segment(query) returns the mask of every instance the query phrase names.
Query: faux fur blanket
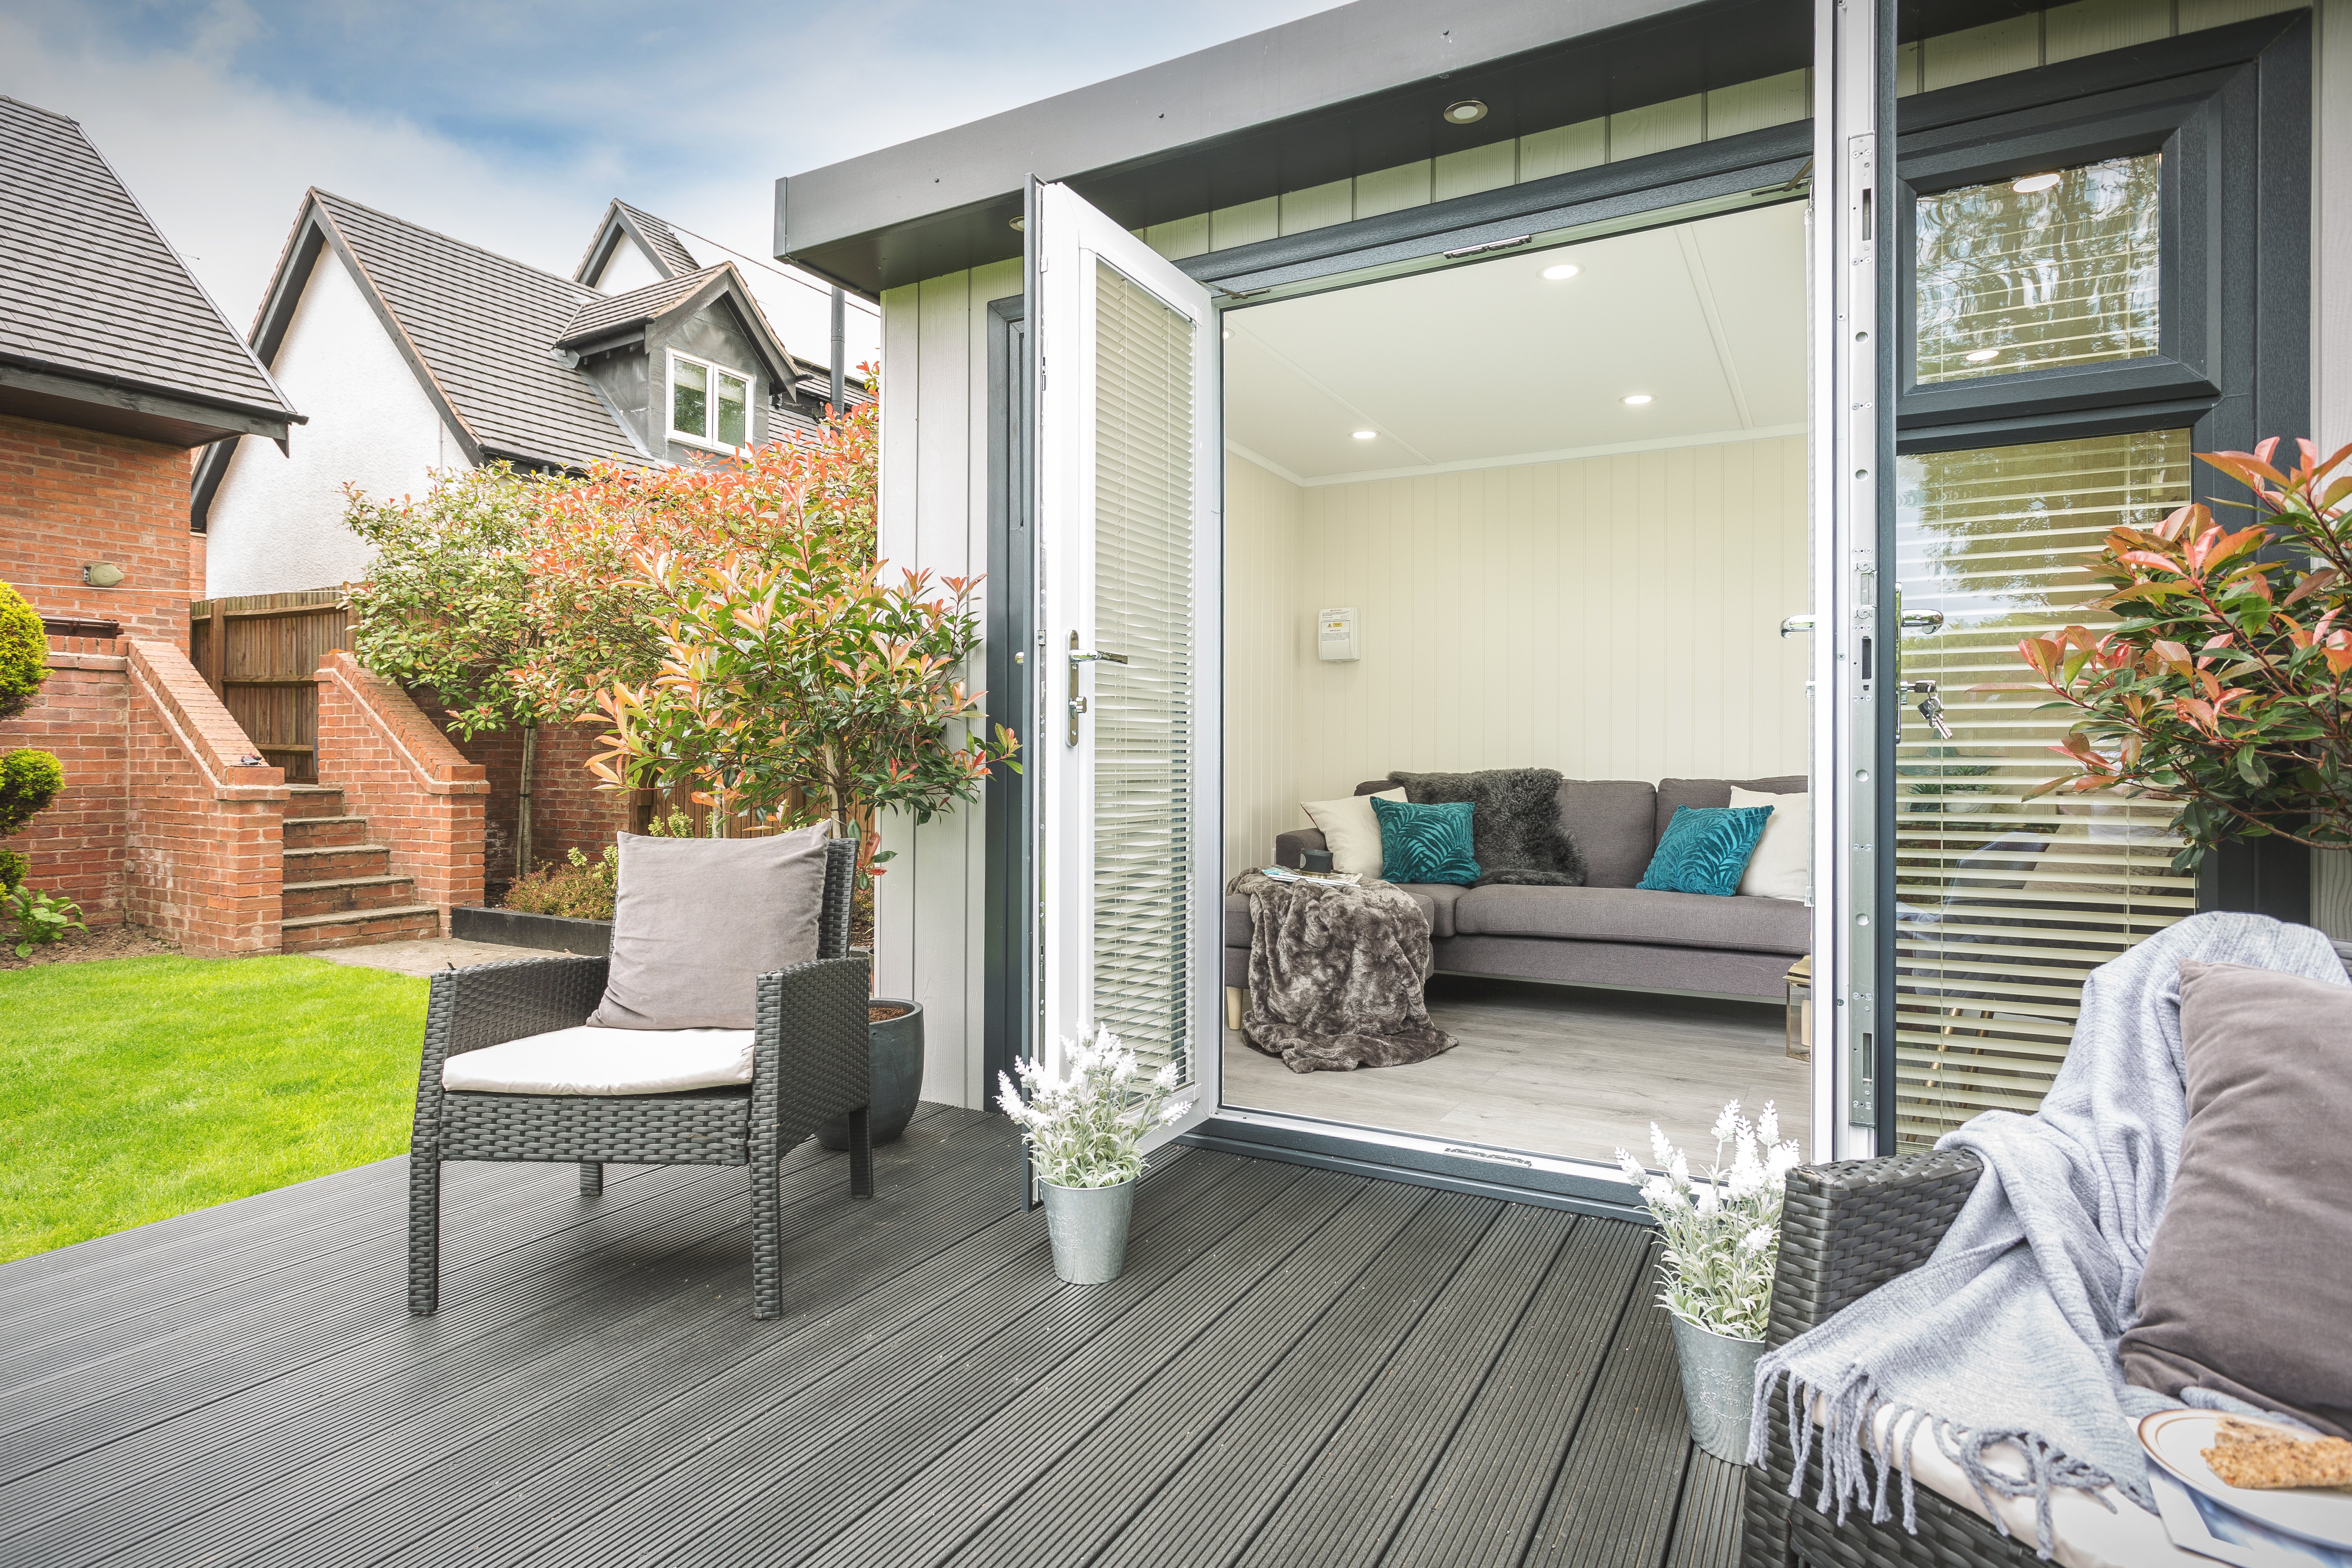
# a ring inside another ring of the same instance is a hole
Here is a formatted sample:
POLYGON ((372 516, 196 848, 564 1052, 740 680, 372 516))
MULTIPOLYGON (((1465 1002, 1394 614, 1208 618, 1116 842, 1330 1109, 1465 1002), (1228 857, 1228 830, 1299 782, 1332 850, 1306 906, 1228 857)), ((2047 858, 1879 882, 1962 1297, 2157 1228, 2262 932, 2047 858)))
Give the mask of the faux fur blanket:
POLYGON ((1403 787, 1412 804, 1471 803, 1473 855, 1482 872, 1474 886, 1504 885, 1583 886, 1587 879, 1587 866, 1580 850, 1560 820, 1559 793, 1563 777, 1554 769, 1525 768, 1459 773, 1391 773, 1390 777, 1403 787))
POLYGON ((1250 1005, 1242 1027, 1249 1044, 1299 1073, 1397 1065, 1427 1059, 1454 1047, 1454 1039, 1430 1023, 1423 987, 1433 963, 1430 926, 1409 894, 1383 881, 1360 886, 1316 880, 1277 881, 1252 869, 1236 878, 1230 889, 1249 898, 1253 925, 1248 970, 1250 1005))

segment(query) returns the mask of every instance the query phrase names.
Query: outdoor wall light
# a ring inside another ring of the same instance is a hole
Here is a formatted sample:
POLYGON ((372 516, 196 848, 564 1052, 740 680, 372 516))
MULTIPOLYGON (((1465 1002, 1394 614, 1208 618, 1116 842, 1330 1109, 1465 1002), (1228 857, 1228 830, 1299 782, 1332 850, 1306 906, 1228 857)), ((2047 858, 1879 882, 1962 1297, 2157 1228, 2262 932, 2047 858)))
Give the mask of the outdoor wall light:
POLYGON ((112 588, 124 581, 125 574, 117 564, 105 562, 94 562, 85 564, 82 570, 82 578, 87 584, 100 588, 112 588))
POLYGON ((1360 429, 1352 432, 1353 438, 1359 441, 1369 441, 1376 438, 1377 432, 1370 429, 1360 429))
POLYGON ((1469 125, 1482 121, 1488 114, 1488 106, 1481 100, 1473 99, 1455 101, 1446 106, 1442 115, 1447 122, 1457 125, 1469 125))
POLYGON ((1966 362, 1971 363, 1981 363, 1989 362, 1998 357, 2001 351, 1997 348, 1986 348, 1970 352, 1964 356, 1966 362))
POLYGON ((1581 269, 1578 265, 1570 263, 1561 263, 1545 268, 1541 274, 1543 279, 1554 281, 1564 280, 1577 276, 1581 269))
POLYGON ((2021 194, 2036 194, 2052 189, 2061 183, 2062 176, 2054 172, 2022 176, 2012 183, 2012 191, 2021 194))
POLYGON ((1640 393, 1624 395, 1621 400, 1625 405, 1635 406, 1646 405, 1654 400, 1652 395, 1640 393))

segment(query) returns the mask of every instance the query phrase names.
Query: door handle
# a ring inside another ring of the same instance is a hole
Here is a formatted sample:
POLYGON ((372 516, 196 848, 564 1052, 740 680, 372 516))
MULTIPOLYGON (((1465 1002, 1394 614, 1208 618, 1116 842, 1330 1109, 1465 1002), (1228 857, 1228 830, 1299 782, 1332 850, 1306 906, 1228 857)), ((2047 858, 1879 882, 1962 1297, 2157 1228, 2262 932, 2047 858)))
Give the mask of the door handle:
POLYGON ((1947 622, 1943 612, 1931 610, 1904 611, 1899 618, 1902 628, 1921 630, 1932 633, 1940 630, 1947 622))
POLYGON ((1780 637, 1784 637, 1798 632, 1810 632, 1815 628, 1816 618, 1811 613, 1789 616, 1780 624, 1779 629, 1780 637))
POLYGON ((1081 648, 1078 633, 1074 629, 1070 634, 1067 656, 1068 684, 1066 710, 1066 745, 1075 747, 1079 742, 1079 717, 1088 710, 1087 699, 1080 693, 1080 668, 1084 663, 1098 661, 1127 665, 1129 659, 1123 654, 1081 648))

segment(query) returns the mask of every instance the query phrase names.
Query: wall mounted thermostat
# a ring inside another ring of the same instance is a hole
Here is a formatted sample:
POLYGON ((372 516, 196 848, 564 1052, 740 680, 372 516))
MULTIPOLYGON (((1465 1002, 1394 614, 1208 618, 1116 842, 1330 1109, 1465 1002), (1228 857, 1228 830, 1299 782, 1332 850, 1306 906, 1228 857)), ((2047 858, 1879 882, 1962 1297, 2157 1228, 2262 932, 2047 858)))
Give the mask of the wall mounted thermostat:
POLYGON ((1318 612, 1317 647, 1318 657, 1322 661, 1354 661, 1360 658, 1357 610, 1351 607, 1322 609, 1318 612))

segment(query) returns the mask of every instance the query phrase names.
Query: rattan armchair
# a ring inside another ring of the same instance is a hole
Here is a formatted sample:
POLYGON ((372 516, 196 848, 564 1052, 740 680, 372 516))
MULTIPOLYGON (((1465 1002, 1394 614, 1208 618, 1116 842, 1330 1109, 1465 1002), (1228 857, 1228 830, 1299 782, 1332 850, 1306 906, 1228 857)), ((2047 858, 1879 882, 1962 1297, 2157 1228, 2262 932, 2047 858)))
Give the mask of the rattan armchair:
POLYGON ((451 1056, 582 1024, 596 1007, 605 988, 607 963, 604 958, 562 956, 442 972, 433 977, 419 1079, 410 1169, 409 1307, 415 1315, 432 1314, 439 1304, 439 1166, 448 1160, 577 1163, 583 1196, 602 1193, 604 1163, 749 1165, 751 1201, 754 1316, 781 1316, 782 1276, 779 1162, 828 1119, 849 1118, 852 1195, 872 1194, 872 1159, 866 1109, 870 1089, 867 962, 847 954, 855 844, 829 844, 817 960, 756 977, 754 1073, 750 1084, 636 1097, 449 1092, 442 1087, 442 1066, 451 1056))
MULTIPOLYGON (((1916 1153, 1801 1168, 1790 1174, 1767 1344, 1781 1345, 1885 1282, 1925 1263, 1976 1185, 1982 1166, 1975 1155, 1955 1152, 1916 1153)), ((1801 1500, 1789 1497, 1792 1460, 1785 1400, 1772 1402, 1767 1462, 1747 1473, 1741 1568, 2041 1568, 2032 1545, 2002 1535, 1982 1518, 1922 1486, 1916 1490, 1917 1535, 1907 1533, 1898 1519, 1874 1525, 1864 1512, 1850 1513, 1842 1527, 1813 1507, 1814 1481, 1801 1500)))

